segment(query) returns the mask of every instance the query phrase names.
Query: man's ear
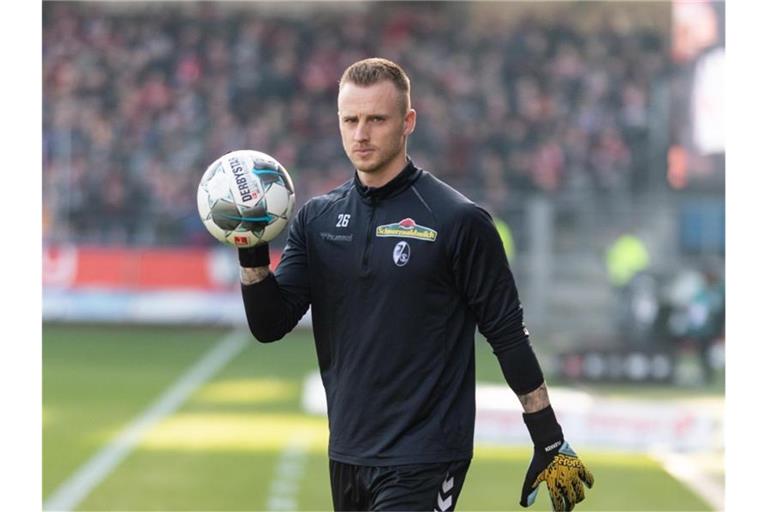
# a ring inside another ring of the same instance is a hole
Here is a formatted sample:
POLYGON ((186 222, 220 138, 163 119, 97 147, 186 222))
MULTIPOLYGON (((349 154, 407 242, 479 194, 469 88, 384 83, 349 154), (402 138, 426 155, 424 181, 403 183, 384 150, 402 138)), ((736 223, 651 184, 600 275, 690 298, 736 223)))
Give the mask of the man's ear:
POLYGON ((417 115, 415 110, 411 108, 406 113, 404 120, 404 126, 405 130, 404 133, 406 136, 411 134, 415 129, 416 123, 416 119, 417 115))

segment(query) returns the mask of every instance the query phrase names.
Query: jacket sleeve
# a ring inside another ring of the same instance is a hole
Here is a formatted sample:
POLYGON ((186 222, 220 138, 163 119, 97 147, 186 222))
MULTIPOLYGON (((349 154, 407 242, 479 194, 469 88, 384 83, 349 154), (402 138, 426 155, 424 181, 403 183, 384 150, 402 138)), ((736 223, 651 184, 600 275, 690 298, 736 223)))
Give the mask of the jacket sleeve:
POLYGON ((242 293, 247 320, 250 330, 256 339, 264 343, 279 340, 292 330, 306 312, 310 304, 310 283, 307 258, 307 249, 305 233, 306 205, 298 213, 291 224, 287 242, 275 274, 271 274, 263 281, 250 285, 241 284, 242 293))
POLYGON ((523 322, 523 311, 513 275, 507 261, 502 242, 489 214, 477 205, 467 204, 462 207, 460 216, 454 224, 451 262, 456 284, 477 321, 479 330, 489 343, 498 359, 506 381, 518 395, 532 391, 543 383, 543 374, 530 342, 529 333, 523 322))

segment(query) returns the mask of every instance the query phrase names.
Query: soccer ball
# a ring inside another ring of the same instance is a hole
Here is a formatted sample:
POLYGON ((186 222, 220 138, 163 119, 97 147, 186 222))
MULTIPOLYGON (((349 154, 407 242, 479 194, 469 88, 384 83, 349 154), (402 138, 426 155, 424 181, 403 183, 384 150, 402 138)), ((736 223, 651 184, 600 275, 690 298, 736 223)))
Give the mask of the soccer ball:
POLYGON ((287 171, 276 159, 267 154, 251 150, 238 150, 223 155, 211 164, 204 173, 198 187, 197 202, 199 215, 208 231, 219 241, 241 248, 250 247, 270 241, 277 237, 286 226, 293 212, 295 197, 293 183, 287 171))

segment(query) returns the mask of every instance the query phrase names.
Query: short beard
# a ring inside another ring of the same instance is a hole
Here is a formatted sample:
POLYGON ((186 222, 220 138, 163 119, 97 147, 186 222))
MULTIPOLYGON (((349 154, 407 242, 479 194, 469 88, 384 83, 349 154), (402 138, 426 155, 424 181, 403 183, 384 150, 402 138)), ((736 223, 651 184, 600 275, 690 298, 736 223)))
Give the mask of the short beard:
POLYGON ((367 174, 375 174, 379 171, 385 168, 395 159, 396 155, 391 155, 389 158, 375 162, 364 162, 362 167, 356 166, 356 169, 361 172, 367 174))
POLYGON ((375 163, 373 162, 362 162, 363 165, 369 164, 366 168, 361 168, 356 165, 355 164, 355 168, 359 171, 366 174, 374 174, 378 171, 387 166, 396 159, 400 152, 399 148, 398 150, 391 153, 387 155, 382 159, 375 163), (369 166, 374 164, 374 167, 369 166))

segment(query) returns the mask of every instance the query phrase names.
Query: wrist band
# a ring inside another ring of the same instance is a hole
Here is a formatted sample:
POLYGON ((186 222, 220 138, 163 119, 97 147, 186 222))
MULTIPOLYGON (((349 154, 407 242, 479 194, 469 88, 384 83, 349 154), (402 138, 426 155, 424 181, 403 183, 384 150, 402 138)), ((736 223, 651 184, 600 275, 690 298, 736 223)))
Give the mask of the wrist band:
POLYGON ((268 244, 264 243, 253 247, 245 248, 239 248, 238 251, 240 266, 246 268, 251 268, 269 266, 270 261, 268 244))
POLYGON ((523 419, 535 447, 540 448, 545 448, 559 441, 563 440, 562 428, 557 421, 551 405, 549 405, 542 410, 532 413, 523 413, 523 419))

